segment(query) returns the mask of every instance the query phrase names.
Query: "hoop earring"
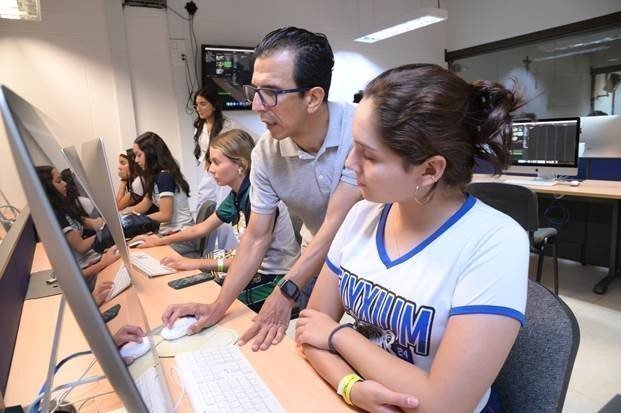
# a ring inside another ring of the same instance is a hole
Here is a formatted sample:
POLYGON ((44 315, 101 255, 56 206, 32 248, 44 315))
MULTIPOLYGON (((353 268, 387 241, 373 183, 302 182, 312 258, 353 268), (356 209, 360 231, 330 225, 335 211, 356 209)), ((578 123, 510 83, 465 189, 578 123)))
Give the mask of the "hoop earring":
POLYGON ((420 189, 420 185, 416 185, 415 190, 413 196, 414 201, 419 205, 422 206, 430 202, 433 197, 433 194, 432 187, 429 191, 423 198, 422 200, 416 197, 417 194, 420 189))

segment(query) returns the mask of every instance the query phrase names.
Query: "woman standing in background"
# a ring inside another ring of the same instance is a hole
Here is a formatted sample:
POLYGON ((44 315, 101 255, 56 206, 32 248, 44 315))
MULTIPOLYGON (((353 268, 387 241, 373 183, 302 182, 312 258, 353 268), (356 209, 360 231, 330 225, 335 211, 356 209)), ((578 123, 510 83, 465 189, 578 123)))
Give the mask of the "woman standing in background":
MULTIPOLYGON (((194 124, 195 129, 194 134, 194 155, 197 161, 198 171, 198 183, 196 211, 207 201, 214 201, 219 206, 228 195, 231 188, 227 186, 218 186, 209 172, 203 167, 205 158, 208 154, 209 145, 218 135, 236 128, 235 122, 224 116, 221 105, 218 99, 217 90, 212 86, 205 86, 194 94, 194 108, 197 114, 194 124)), ((210 251, 217 248, 225 249, 232 249, 238 244, 230 225, 226 224, 220 227, 209 236, 205 244, 205 249, 210 251)))

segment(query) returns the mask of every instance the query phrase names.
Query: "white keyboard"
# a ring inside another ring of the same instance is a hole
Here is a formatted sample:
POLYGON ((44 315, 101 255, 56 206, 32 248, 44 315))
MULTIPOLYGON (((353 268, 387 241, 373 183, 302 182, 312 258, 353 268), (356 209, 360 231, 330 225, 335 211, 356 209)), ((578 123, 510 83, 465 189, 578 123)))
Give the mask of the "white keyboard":
POLYGON ((169 399, 165 395, 160 379, 158 377, 158 373, 155 367, 149 367, 144 373, 134 380, 137 388, 144 402, 150 413, 168 413, 172 411, 172 407, 169 399))
POLYGON ((217 348, 207 348, 196 351, 178 354, 176 358, 176 364, 186 391, 190 398, 194 412, 215 412, 219 413, 240 412, 284 412, 283 408, 236 345, 217 348))
POLYGON ((122 265, 117 272, 114 280, 114 284, 112 288, 108 294, 106 301, 107 301, 115 297, 119 294, 126 289, 131 286, 131 281, 129 273, 124 265, 122 265))
POLYGON ((540 186, 547 187, 557 185, 557 181, 547 180, 538 180, 516 179, 506 179, 502 182, 509 184, 519 185, 526 186, 540 186))
POLYGON ((141 253, 131 253, 130 256, 131 263, 148 276, 151 277, 170 274, 176 273, 177 271, 168 267, 161 265, 159 261, 151 256, 145 253, 139 252, 141 253))

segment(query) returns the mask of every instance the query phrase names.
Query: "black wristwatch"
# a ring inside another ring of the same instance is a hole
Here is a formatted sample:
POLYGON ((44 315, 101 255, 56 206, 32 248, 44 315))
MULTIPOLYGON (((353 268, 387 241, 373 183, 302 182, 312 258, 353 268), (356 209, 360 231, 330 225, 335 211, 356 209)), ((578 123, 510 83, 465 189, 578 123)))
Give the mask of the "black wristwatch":
POLYGON ((281 291, 284 296, 293 300, 296 301, 300 294, 300 289, 293 281, 282 278, 277 284, 281 291))

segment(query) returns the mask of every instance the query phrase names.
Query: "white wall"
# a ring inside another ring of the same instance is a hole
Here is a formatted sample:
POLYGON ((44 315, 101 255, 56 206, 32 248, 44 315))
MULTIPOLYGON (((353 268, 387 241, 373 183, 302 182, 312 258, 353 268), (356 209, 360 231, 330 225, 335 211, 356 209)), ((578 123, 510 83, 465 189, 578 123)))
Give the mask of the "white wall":
MULTIPOLYGON (((114 83, 103 0, 95 1, 66 0, 53 2, 42 1, 43 22, 17 22, 0 19, 0 81, 33 104, 55 123, 51 128, 58 133, 63 146, 74 145, 79 149, 81 143, 100 136, 105 138, 108 152, 115 153, 120 143, 120 127, 114 83)), ((3 125, 0 129, 0 186, 11 202, 19 207, 25 206, 25 199, 8 146, 3 125)))
POLYGON ((443 2, 449 13, 449 23, 447 27, 447 49, 451 51, 517 36, 621 11, 621 4, 619 0, 469 0, 444 0, 443 2))
MULTIPOLYGON (((335 54, 335 66, 330 94, 330 100, 352 101, 353 94, 364 87, 368 81, 387 68, 411 62, 429 62, 444 65, 445 22, 371 45, 353 42, 354 38, 383 27, 389 23, 401 22, 419 7, 431 5, 423 0, 263 0, 259 2, 202 0, 196 2, 199 8, 195 16, 194 25, 198 44, 254 47, 264 35, 276 28, 291 25, 326 34, 335 54)), ((172 57, 172 65, 177 111, 180 120, 181 144, 187 168, 192 163, 193 133, 192 123, 194 115, 187 115, 184 111, 187 97, 184 64, 177 59, 182 51, 191 61, 192 51, 190 46, 188 22, 172 12, 168 12, 168 23, 170 38, 169 51, 172 57)), ((254 113, 247 111, 231 111, 226 114, 257 137, 266 130, 254 113)), ((184 7, 186 0, 169 0, 168 6, 187 17, 184 7)), ((185 173, 192 187, 197 183, 195 175, 185 173)))

